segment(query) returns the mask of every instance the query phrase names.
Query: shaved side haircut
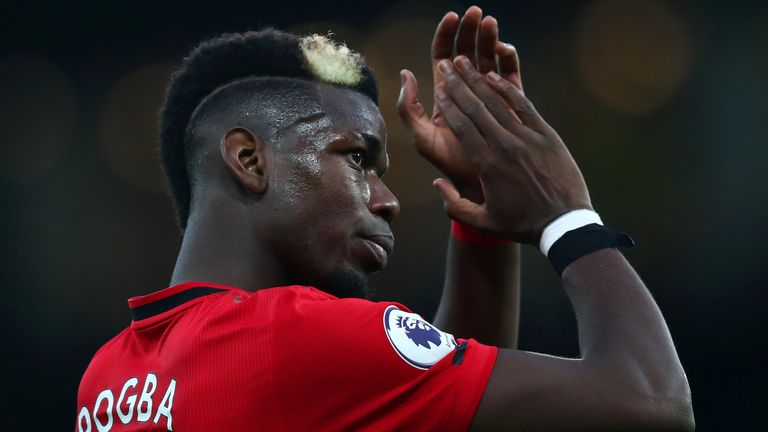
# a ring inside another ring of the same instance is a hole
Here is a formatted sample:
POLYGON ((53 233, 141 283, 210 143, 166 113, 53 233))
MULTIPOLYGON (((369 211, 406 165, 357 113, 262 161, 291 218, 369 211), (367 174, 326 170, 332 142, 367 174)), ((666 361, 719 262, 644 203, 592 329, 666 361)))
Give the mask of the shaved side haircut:
POLYGON ((319 101, 314 83, 324 83, 358 91, 364 94, 378 105, 378 88, 372 71, 360 55, 324 36, 314 35, 303 37, 269 28, 259 31, 225 34, 203 42, 192 50, 172 76, 166 92, 165 101, 159 113, 160 153, 180 227, 185 230, 189 216, 196 167, 205 161, 204 155, 213 149, 205 143, 218 142, 229 127, 257 125, 272 133, 271 138, 277 138, 281 125, 317 107, 319 101))

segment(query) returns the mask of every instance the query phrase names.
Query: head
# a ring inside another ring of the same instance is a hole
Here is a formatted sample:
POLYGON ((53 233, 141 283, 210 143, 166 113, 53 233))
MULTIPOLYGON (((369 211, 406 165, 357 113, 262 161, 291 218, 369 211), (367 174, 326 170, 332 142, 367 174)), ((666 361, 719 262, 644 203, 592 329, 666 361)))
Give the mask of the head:
POLYGON ((172 78, 161 113, 161 154, 182 231, 194 227, 235 230, 242 241, 230 246, 281 268, 287 283, 313 285, 339 296, 363 296, 367 294, 367 274, 384 268, 394 241, 388 224, 399 212, 399 203, 381 179, 388 166, 386 127, 377 106, 378 95, 374 76, 359 55, 317 34, 305 38, 269 29, 261 31, 226 35, 207 41, 195 48, 172 78))

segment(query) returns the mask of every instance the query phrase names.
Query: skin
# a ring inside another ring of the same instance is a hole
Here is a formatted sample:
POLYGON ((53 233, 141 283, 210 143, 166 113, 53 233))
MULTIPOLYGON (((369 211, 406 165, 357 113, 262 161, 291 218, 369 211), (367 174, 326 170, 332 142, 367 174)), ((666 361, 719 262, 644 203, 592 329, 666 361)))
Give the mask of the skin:
MULTIPOLYGON (((578 324, 581 359, 568 359, 509 349, 500 349, 496 363, 472 425, 473 430, 567 431, 584 430, 690 431, 694 428, 689 386, 664 319, 644 284, 623 256, 614 249, 605 249, 581 257, 567 267, 562 276, 563 287, 573 306, 578 324)), ((442 178, 436 182, 446 202, 446 209, 450 216, 472 226, 522 243, 537 244, 543 229, 551 220, 572 209, 592 207, 583 177, 560 137, 541 117, 518 88, 495 74, 480 74, 467 57, 459 56, 454 61, 444 60, 437 65, 444 79, 437 92, 437 101, 446 121, 475 166, 485 196, 482 203, 463 197, 454 185, 442 178), (508 108, 512 108, 517 115, 511 116, 508 108)))
POLYGON ((311 285, 341 297, 366 295, 366 275, 384 268, 394 240, 388 224, 399 214, 399 203, 381 179, 388 166, 385 124, 375 103, 358 92, 323 84, 316 84, 321 100, 319 111, 293 122, 283 131, 280 143, 267 142, 264 138, 270 133, 239 126, 229 129, 221 141, 219 159, 197 184, 202 186, 193 192, 192 211, 171 283, 195 280, 212 280, 254 291, 263 288, 296 284, 311 285), (232 248, 231 244, 247 244, 246 248, 232 248))
MULTIPOLYGON (((365 295, 365 276, 387 264, 376 243, 388 250, 391 243, 389 224, 400 210, 396 199, 380 179, 387 167, 385 125, 377 108, 367 97, 350 90, 316 84, 321 98, 320 111, 290 123, 280 143, 269 141, 266 131, 235 124, 224 132, 216 161, 194 189, 191 215, 172 281, 211 280, 252 290, 291 284, 312 285, 339 296, 365 295)), ((502 347, 471 427, 475 430, 693 430, 689 386, 663 318, 646 287, 621 254, 609 248, 582 257, 567 267, 561 279, 578 321, 582 359, 565 359, 502 347)), ((562 141, 525 98, 513 74, 491 80, 488 49, 471 45, 477 12, 467 13, 456 31, 453 17, 443 21, 437 33, 456 34, 456 58, 439 50, 432 56, 439 72, 436 76, 436 110, 428 117, 415 99, 413 75, 404 71, 403 106, 418 150, 448 177, 435 183, 445 199, 448 216, 478 229, 520 243, 536 244, 545 224, 570 209, 592 207, 584 180, 562 141)), ((504 273, 504 251, 466 249, 449 253, 449 275, 441 308, 464 301, 489 306, 496 296, 505 297, 509 273, 504 273)), ((503 325, 505 314, 516 317, 516 310, 505 305, 492 312, 503 325)), ((449 325, 462 329, 456 307, 442 319, 449 325)), ((492 329, 487 340, 509 337, 492 329)), ((474 316, 485 316, 485 311, 476 305, 471 309, 474 316)))
MULTIPOLYGON (((520 245, 511 241, 508 245, 487 246, 458 241, 450 235, 447 255, 445 280, 440 302, 434 321, 436 326, 457 336, 474 338, 486 344, 514 348, 518 341, 520 282, 520 245)), ((483 192, 474 166, 446 122, 436 100, 431 114, 427 113, 417 98, 418 89, 415 77, 410 71, 404 69, 401 73, 402 88, 398 102, 398 111, 402 120, 413 136, 414 145, 419 154, 443 172, 464 196, 479 202, 483 201, 483 192)), ((497 21, 491 16, 483 17, 481 8, 472 5, 461 18, 453 12, 447 13, 438 25, 432 42, 431 53, 434 88, 442 85, 443 79, 437 68, 440 61, 463 55, 469 58, 481 72, 497 71, 507 80, 522 89, 518 53, 509 45, 499 42, 497 21)))

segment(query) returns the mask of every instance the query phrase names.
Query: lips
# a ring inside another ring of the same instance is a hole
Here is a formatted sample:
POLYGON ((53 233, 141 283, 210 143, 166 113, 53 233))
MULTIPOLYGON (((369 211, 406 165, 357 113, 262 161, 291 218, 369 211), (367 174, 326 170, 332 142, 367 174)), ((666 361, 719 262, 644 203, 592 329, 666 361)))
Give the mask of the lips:
POLYGON ((387 256, 391 255, 394 247, 394 237, 390 234, 380 234, 376 235, 366 235, 360 236, 365 240, 369 241, 377 245, 383 249, 387 256))
POLYGON ((360 252, 365 264, 366 271, 371 272, 383 269, 386 265, 394 247, 394 237, 390 234, 377 234, 375 235, 364 235, 360 236, 362 245, 360 252))

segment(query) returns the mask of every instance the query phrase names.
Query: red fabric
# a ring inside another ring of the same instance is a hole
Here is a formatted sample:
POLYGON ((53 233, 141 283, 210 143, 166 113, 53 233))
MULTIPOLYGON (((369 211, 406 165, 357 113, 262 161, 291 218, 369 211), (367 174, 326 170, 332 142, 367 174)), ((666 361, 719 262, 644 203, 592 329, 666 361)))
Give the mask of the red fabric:
POLYGON ((505 239, 488 235, 471 226, 453 219, 451 221, 451 232, 454 237, 455 238, 463 242, 482 245, 503 245, 508 244, 511 242, 505 239))
POLYGON ((377 303, 359 299, 339 299, 314 288, 297 286, 270 288, 251 293, 235 288, 209 284, 187 283, 128 301, 132 308, 154 307, 204 286, 224 290, 192 298, 167 310, 135 322, 102 347, 95 355, 81 381, 77 405, 78 423, 75 430, 98 431, 96 423, 107 424, 111 413, 112 431, 212 431, 403 430, 456 431, 468 429, 493 367, 498 349, 468 339, 461 363, 454 364, 455 350, 425 370, 416 368, 399 356, 388 339, 382 316, 389 305, 408 312, 404 306, 389 302, 377 303), (123 424, 117 408, 128 423, 123 424))

